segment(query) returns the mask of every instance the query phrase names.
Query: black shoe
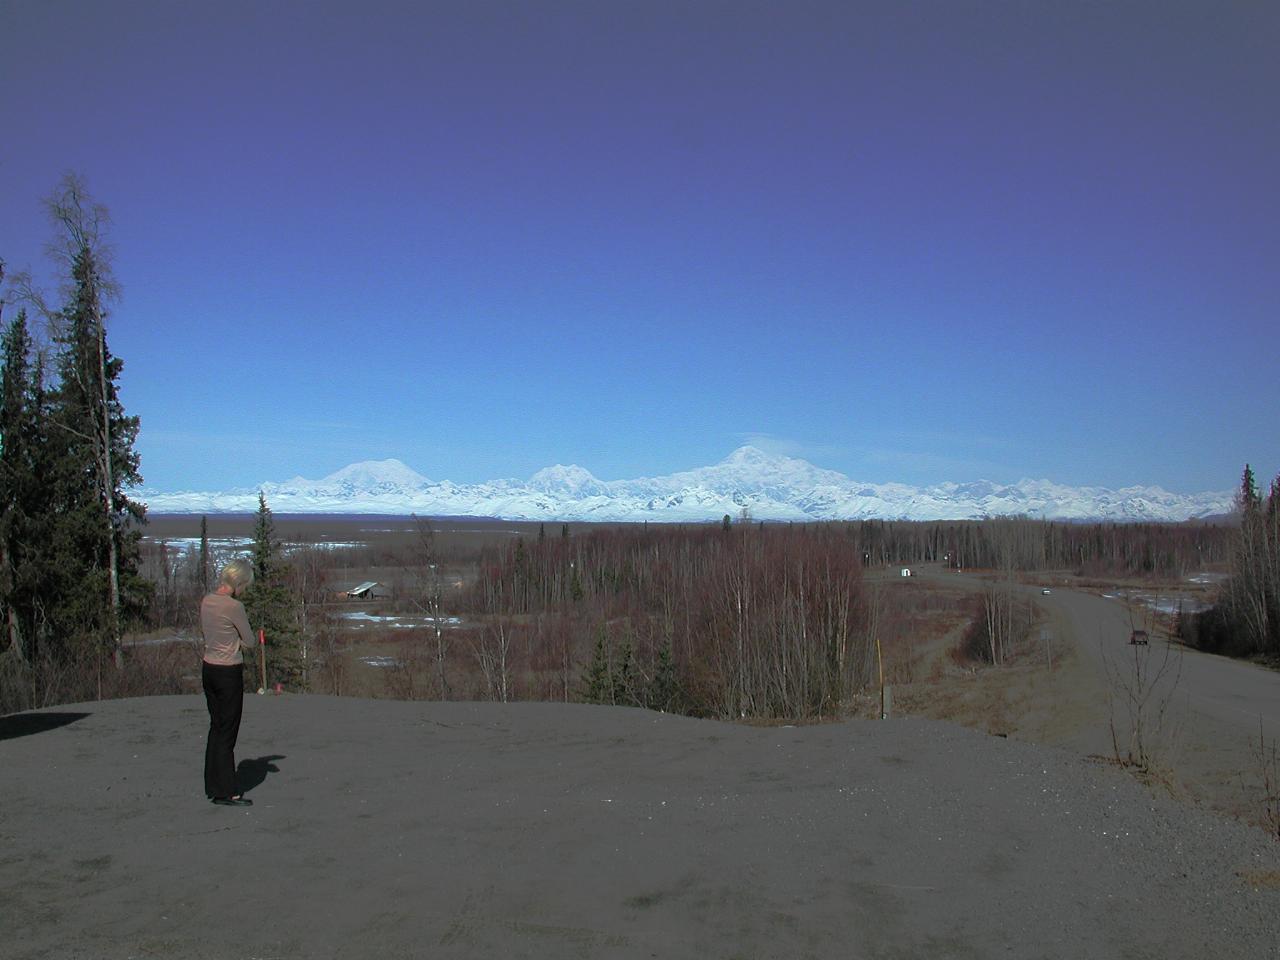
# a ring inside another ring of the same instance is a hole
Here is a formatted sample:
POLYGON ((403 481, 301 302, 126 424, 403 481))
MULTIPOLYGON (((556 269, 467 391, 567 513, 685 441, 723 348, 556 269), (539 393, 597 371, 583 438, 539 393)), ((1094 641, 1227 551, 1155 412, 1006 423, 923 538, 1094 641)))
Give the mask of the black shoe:
POLYGON ((247 806, 253 805, 253 801, 242 796, 234 797, 216 797, 212 798, 212 803, 220 805, 247 806))

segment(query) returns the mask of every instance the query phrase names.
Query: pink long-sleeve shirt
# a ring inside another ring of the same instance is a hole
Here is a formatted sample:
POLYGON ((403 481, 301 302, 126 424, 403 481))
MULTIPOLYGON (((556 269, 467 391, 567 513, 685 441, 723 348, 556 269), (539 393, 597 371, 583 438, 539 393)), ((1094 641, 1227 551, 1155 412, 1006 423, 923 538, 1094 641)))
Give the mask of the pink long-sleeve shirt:
POLYGON ((243 663, 242 647, 252 647, 256 641, 249 624, 243 604, 230 595, 213 593, 204 596, 201 606, 201 625, 205 642, 204 661, 216 665, 234 665, 243 663))

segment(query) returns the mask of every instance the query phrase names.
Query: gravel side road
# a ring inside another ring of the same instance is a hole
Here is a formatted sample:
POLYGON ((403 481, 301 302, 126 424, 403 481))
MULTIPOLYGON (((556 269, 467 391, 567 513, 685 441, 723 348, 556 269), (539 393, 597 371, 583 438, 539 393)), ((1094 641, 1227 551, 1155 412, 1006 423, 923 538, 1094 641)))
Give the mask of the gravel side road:
MULTIPOLYGON (((1141 664, 1146 683, 1139 686, 1147 694, 1154 727, 1156 710, 1167 702, 1167 716, 1162 718, 1172 744, 1165 759, 1189 784, 1238 781, 1242 775, 1256 775, 1258 764, 1252 752, 1257 751, 1260 732, 1269 744, 1280 741, 1280 673, 1252 663, 1204 653, 1168 641, 1160 631, 1152 630, 1149 645, 1134 646, 1128 643, 1132 628, 1151 628, 1151 624, 1120 601, 1069 590, 1060 590, 1038 600, 1053 615, 1060 616, 1066 638, 1072 641, 1104 685, 1108 676, 1121 678, 1129 690, 1134 688, 1135 667, 1141 664)), ((1118 690, 1117 718, 1126 729, 1123 691, 1118 690)))
MULTIPOLYGON (((1073 652, 1029 688, 1016 687, 1028 677, 1007 674, 1002 680, 1014 694, 1031 692, 1031 697, 1022 701, 1023 714, 1008 718, 1005 728, 1021 739, 1062 747, 1081 755, 1113 756, 1117 745, 1124 756, 1135 748, 1133 716, 1138 702, 1142 703, 1144 751, 1150 764, 1167 779, 1180 796, 1254 822, 1260 817, 1268 791, 1259 754, 1261 733, 1269 747, 1280 742, 1280 673, 1248 662, 1206 654, 1169 642, 1147 611, 1114 598, 1054 585, 1050 594, 1043 594, 1039 585, 1018 587, 1022 594, 1035 601, 1047 618, 1038 628, 1040 638, 1073 652), (1127 643, 1134 628, 1149 630, 1150 644, 1137 646, 1127 643)), ((991 581, 948 573, 936 567, 920 567, 920 577, 980 591, 991 581)))
POLYGON ((623 709, 551 704, 410 703, 296 696, 248 698, 238 756, 253 808, 215 807, 203 798, 201 771, 207 715, 199 697, 165 697, 86 704, 0 719, 0 956, 11 958, 400 958, 417 957, 902 958, 1263 958, 1280 956, 1280 852, 1262 833, 1154 794, 1121 772, 1065 752, 923 720, 868 721, 802 728, 754 728, 623 709))

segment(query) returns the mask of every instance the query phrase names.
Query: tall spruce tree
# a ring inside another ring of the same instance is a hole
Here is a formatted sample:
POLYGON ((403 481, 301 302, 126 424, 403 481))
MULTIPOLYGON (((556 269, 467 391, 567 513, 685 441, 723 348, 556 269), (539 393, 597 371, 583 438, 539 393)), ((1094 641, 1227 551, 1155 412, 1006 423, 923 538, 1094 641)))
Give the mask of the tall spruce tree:
POLYGON ((63 314, 63 329, 59 337, 58 384, 53 395, 50 440, 55 461, 54 477, 60 510, 56 542, 66 590, 60 611, 61 627, 87 653, 98 644, 111 652, 118 667, 122 665, 122 626, 125 619, 145 609, 149 585, 138 574, 138 543, 145 507, 126 496, 125 488, 140 483, 139 459, 133 448, 139 419, 125 415, 116 385, 124 364, 111 354, 106 339, 102 283, 94 250, 86 245, 73 258, 73 295, 63 314))
POLYGON ((0 549, 3 553, 0 621, 5 639, 0 641, 0 649, 11 651, 11 655, 30 664, 58 658, 65 651, 61 635, 50 626, 60 605, 67 573, 58 566, 51 547, 61 516, 52 478, 54 474, 49 433, 50 395, 45 385, 44 355, 33 350, 24 312, 6 330, 3 346, 3 401, 0 405, 0 483, 0 549))
POLYGON ((0 648, 23 660, 30 660, 35 652, 34 604, 30 595, 30 566, 38 541, 35 530, 40 486, 36 474, 36 455, 40 444, 38 412, 34 408, 36 400, 35 374, 32 363, 32 343, 28 332, 25 312, 21 312, 5 330, 1 346, 0 367, 0 620, 4 633, 0 648))
MULTIPOLYGON (((17 413, 24 409, 28 392, 26 384, 30 345, 25 328, 25 316, 22 317, 21 337, 17 336, 14 327, 6 328, 0 359, 0 629, 4 630, 0 645, 0 652, 8 650, 21 658, 23 649, 13 606, 13 567, 12 548, 14 540, 11 530, 13 505, 12 482, 4 455, 6 445, 5 439, 14 430, 10 424, 11 396, 17 398, 17 413), (11 345, 11 339, 16 341, 17 351, 11 345), (13 358, 16 352, 17 363, 13 358)), ((5 261, 0 258, 0 284, 4 283, 5 261)), ((0 321, 3 317, 4 300, 0 298, 0 321)))
POLYGON ((676 712, 679 693, 679 682, 675 667, 671 643, 669 639, 658 651, 654 673, 646 693, 646 705, 652 709, 664 712, 676 712))
POLYGON ((1243 626, 1243 631, 1251 648, 1261 651, 1268 633, 1269 606, 1266 596, 1266 583, 1261 571, 1266 565, 1266 542, 1261 500, 1251 466, 1246 463, 1236 503, 1240 514, 1238 539, 1232 574, 1230 596, 1234 614, 1243 626))
POLYGON ((613 704, 615 684, 610 645, 606 627, 602 625, 600 629, 591 659, 581 679, 581 688, 580 695, 585 702, 593 704, 613 704))
POLYGON ((1244 517, 1249 517, 1259 509, 1261 502, 1254 474, 1250 464, 1246 463, 1243 472, 1239 491, 1236 498, 1238 508, 1244 517))
MULTIPOLYGON (((276 537, 273 515, 264 496, 260 491, 251 559, 254 570, 254 584, 244 593, 243 600, 252 626, 265 630, 267 661, 267 684, 281 683, 295 690, 303 688, 304 674, 301 652, 302 639, 296 600, 288 587, 280 559, 280 545, 276 537)), ((256 688, 258 680, 246 674, 246 684, 256 688)))
POLYGON ((111 354, 106 337, 107 305, 116 295, 104 233, 108 218, 105 208, 93 202, 78 177, 68 174, 44 203, 56 231, 48 250, 62 273, 62 308, 53 309, 25 272, 14 278, 19 296, 36 310, 53 339, 51 361, 46 349, 35 350, 23 313, 5 329, 3 339, 3 382, 0 386, 0 647, 31 665, 31 702, 38 705, 53 696, 88 694, 81 682, 102 653, 111 651, 118 666, 123 666, 122 627, 127 620, 146 611, 152 587, 138 572, 138 526, 145 520, 143 506, 130 500, 124 490, 140 481, 134 444, 139 421, 124 414, 117 387, 123 364, 111 354))
POLYGON ((116 297, 104 234, 109 218, 104 207, 92 201, 81 179, 69 173, 44 203, 57 232, 50 249, 58 263, 69 269, 65 306, 55 320, 58 382, 50 397, 46 446, 49 463, 48 480, 55 503, 56 520, 50 527, 48 558, 59 574, 51 618, 74 655, 101 648, 111 651, 118 667, 123 663, 121 636, 124 621, 144 611, 151 587, 138 573, 139 525, 145 521, 144 506, 128 498, 126 489, 140 482, 139 459, 133 448, 138 428, 138 418, 126 416, 117 391, 123 363, 111 354, 106 337, 107 304, 116 297))

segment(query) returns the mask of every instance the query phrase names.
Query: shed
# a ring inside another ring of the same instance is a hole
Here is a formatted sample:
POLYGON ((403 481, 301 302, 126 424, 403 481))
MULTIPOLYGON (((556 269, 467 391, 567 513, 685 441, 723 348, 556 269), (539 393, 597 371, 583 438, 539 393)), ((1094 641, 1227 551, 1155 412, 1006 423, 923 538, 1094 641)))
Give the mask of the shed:
POLYGON ((389 591, 378 582, 371 581, 360 584, 344 593, 347 599, 367 599, 386 598, 390 596, 389 591))

